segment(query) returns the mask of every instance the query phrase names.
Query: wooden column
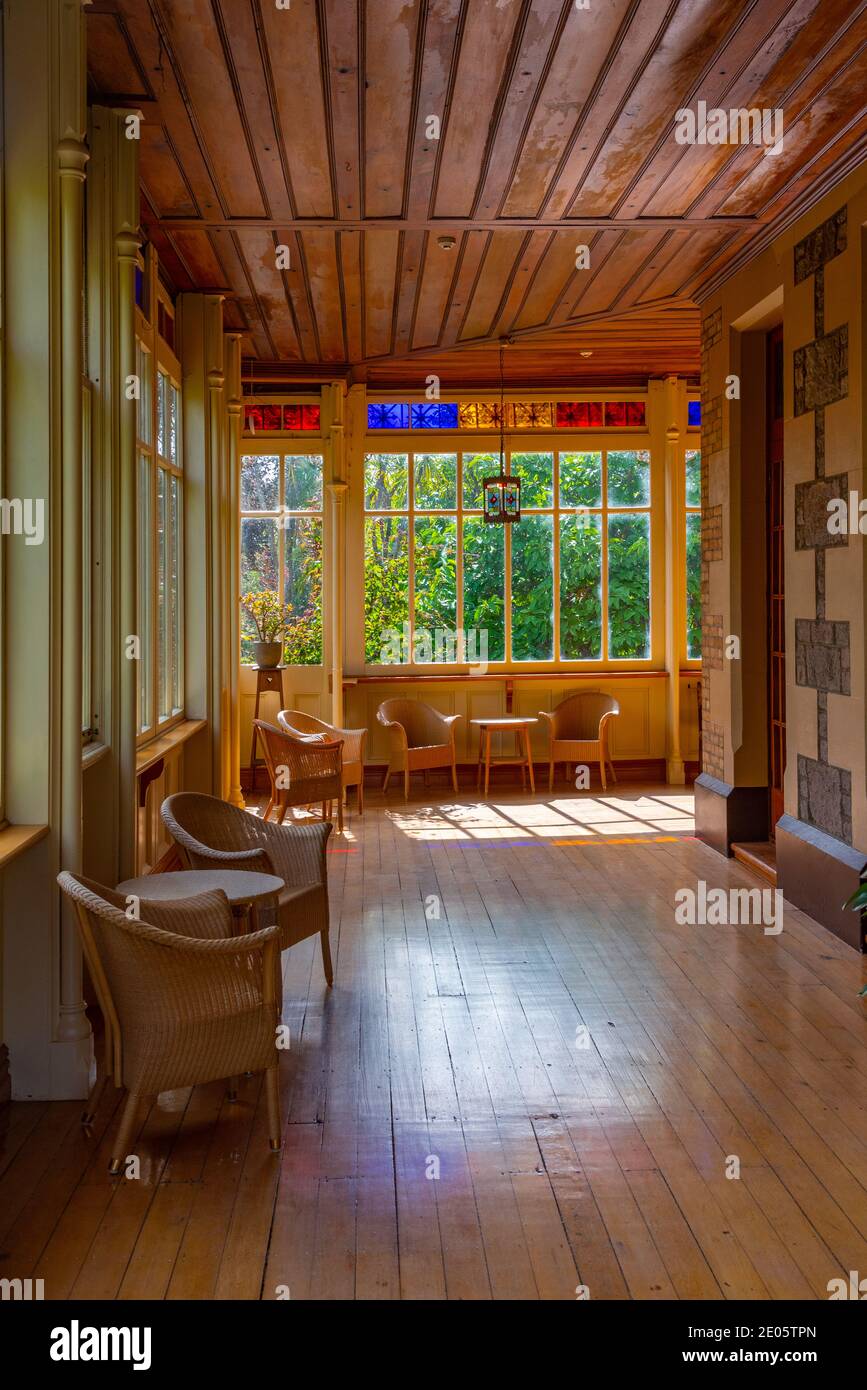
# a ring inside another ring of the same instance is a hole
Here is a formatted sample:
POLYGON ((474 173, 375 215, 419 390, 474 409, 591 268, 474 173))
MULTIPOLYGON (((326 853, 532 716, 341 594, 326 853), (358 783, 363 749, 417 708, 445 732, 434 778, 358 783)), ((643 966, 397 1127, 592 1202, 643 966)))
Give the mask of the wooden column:
POLYGON ((346 395, 344 383, 332 383, 330 390, 331 421, 330 430, 330 480, 326 487, 331 500, 330 673, 332 722, 339 727, 344 724, 343 696, 345 605, 346 496, 348 489, 346 477, 345 405, 346 395))
POLYGON ((669 376, 665 381, 662 395, 663 419, 665 430, 665 503, 666 565, 665 582, 666 616, 665 651, 668 674, 667 707, 667 745, 666 764, 667 782, 676 785, 685 784, 685 772, 680 739, 680 667, 685 645, 685 582, 686 548, 685 542, 683 416, 685 409, 685 392, 677 377, 669 376))
POLYGON ((225 343, 222 324, 222 294, 185 293, 179 296, 177 305, 183 385, 183 419, 185 498, 185 658, 187 715, 208 720, 208 752, 206 764, 193 769, 196 783, 216 796, 228 798, 231 791, 230 614, 226 536, 230 523, 226 434, 224 351, 225 343))
POLYGON ((46 826, 46 834, 2 871, 3 998, 2 1037, 9 1050, 14 1097, 80 1099, 88 1092, 92 1059, 91 1033, 83 999, 81 955, 74 919, 63 907, 55 879, 59 869, 81 867, 81 621, 81 412, 83 360, 83 190, 87 158, 84 24, 79 0, 32 0, 3 8, 4 192, 4 495, 44 508, 44 535, 3 537, 5 646, 4 735, 4 810, 9 823, 46 826))
POLYGON ((241 364, 241 338, 239 333, 227 333, 225 337, 226 404, 227 421, 226 436, 227 476, 226 480, 227 512, 225 537, 227 560, 227 591, 224 598, 229 620, 228 667, 229 710, 228 714, 230 757, 228 798, 232 804, 243 808, 245 804, 240 781, 240 620, 239 602, 240 548, 240 471, 242 415, 241 364))

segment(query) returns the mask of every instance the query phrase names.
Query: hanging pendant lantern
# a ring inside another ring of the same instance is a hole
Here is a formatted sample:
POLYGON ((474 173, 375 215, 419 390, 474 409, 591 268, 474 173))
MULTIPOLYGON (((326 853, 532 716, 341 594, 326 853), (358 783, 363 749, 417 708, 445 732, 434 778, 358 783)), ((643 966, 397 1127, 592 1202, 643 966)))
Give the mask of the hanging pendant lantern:
POLYGON ((504 345, 500 344, 500 407, 499 412, 500 434, 500 474, 494 477, 488 477, 483 480, 483 501, 485 522, 492 524, 511 524, 521 520, 521 479, 505 473, 505 412, 504 389, 504 345))
POLYGON ((483 480, 484 498, 484 517, 486 522, 496 524, 506 524, 518 522, 521 518, 520 505, 520 478, 502 473, 483 480))

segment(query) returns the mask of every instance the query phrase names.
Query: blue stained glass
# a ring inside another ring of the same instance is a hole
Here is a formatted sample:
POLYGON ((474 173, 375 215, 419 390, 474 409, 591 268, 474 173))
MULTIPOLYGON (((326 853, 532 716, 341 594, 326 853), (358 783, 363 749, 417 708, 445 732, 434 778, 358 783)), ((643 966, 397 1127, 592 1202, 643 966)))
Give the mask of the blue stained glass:
POLYGON ((411 421, 413 429, 458 429, 458 408, 457 403, 426 403, 411 405, 411 421))
POLYGON ((407 404, 397 403, 378 403, 368 405, 368 428, 377 430, 386 429, 409 429, 409 408, 407 404))
POLYGON ((701 425, 701 402, 697 400, 688 401, 688 426, 699 428, 701 425))

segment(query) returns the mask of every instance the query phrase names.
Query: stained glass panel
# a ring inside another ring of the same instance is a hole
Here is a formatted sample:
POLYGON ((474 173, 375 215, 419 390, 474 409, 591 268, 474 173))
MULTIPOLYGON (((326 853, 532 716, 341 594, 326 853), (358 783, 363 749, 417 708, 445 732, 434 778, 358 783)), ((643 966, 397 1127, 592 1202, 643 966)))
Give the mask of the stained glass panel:
POLYGON ((605 402, 605 427, 643 427, 645 423, 645 403, 641 401, 632 401, 628 402, 605 402))
POLYGON ((702 415, 701 402, 698 400, 688 401, 688 426, 691 428, 700 428, 702 415))
POLYGON ((556 404, 556 423, 558 427, 569 428, 586 428, 603 427, 603 410, 601 402, 567 402, 556 404))
POLYGON ((374 430, 391 429, 409 429, 409 406, 404 403, 375 403, 368 405, 368 429, 374 430))
POLYGON ((318 404, 294 403, 283 407, 283 429, 289 431, 316 431, 320 430, 321 409, 318 404))
POLYGON ((477 429, 500 429, 501 413, 499 403, 495 402, 465 402, 460 405, 459 410, 460 428, 477 429))
POLYGON ((456 429, 458 425, 458 408, 457 403, 424 403, 411 405, 410 409, 411 419, 411 428, 416 429, 456 429))
POLYGON ((507 419, 511 427, 518 428, 549 428, 553 425, 551 403, 515 403, 507 406, 507 419))

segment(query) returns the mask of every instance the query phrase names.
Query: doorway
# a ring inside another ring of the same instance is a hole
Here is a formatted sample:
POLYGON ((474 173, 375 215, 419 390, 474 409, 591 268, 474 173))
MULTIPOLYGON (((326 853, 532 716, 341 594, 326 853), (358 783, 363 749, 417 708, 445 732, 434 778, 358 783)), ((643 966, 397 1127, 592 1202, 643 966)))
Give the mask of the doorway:
POLYGON ((766 449, 767 471, 767 523, 768 591, 767 614, 768 650, 769 838, 775 839, 775 827, 784 812, 784 780, 786 761, 785 642, 784 449, 783 416, 784 404, 783 333, 780 325, 769 333, 767 339, 767 434, 766 449))

